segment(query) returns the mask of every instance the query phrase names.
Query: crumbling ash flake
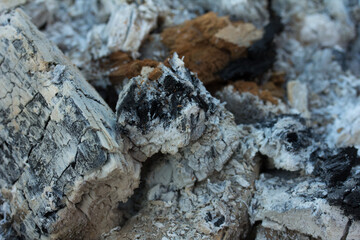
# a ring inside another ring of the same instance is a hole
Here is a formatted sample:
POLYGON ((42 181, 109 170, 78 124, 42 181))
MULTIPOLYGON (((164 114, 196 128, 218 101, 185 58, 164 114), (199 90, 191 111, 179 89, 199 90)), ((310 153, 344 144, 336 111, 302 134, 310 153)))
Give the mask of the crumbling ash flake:
POLYGON ((294 231, 317 238, 330 240, 341 239, 345 229, 350 219, 344 215, 341 209, 335 206, 331 206, 325 198, 327 194, 327 187, 325 183, 315 178, 310 177, 286 178, 265 174, 261 174, 259 179, 256 183, 256 190, 249 212, 250 217, 252 224, 256 221, 262 221, 263 227, 269 227, 286 232, 289 230, 294 231))
POLYGON ((311 131, 305 124, 305 120, 297 115, 281 115, 270 120, 261 123, 251 124, 241 124, 239 127, 243 133, 248 132, 250 133, 247 135, 243 135, 241 141, 242 145, 242 149, 244 156, 254 157, 259 153, 267 157, 274 168, 292 171, 311 169, 308 162, 310 155, 314 150, 314 146, 315 142, 313 141, 311 131))
MULTIPOLYGON (((145 178, 150 186, 144 191, 155 197, 149 201, 143 202, 144 206, 138 215, 134 216, 115 236, 119 239, 125 236, 132 236, 139 233, 139 237, 145 237, 150 235, 158 237, 166 236, 168 229, 172 229, 171 232, 175 239, 214 239, 214 237, 228 236, 224 239, 244 239, 249 228, 247 217, 247 211, 252 195, 252 191, 256 177, 255 170, 257 163, 251 159, 245 160, 238 149, 226 164, 221 173, 214 173, 205 180, 199 182, 195 185, 179 189, 173 188, 174 184, 170 178, 164 176, 162 183, 159 175, 172 168, 167 165, 167 159, 174 157, 170 155, 164 159, 159 159, 154 168, 150 169, 145 178), (153 223, 160 222, 166 227, 157 229, 153 223), (171 198, 167 198, 174 193, 177 197, 171 198), (241 183, 237 182, 240 177, 242 179, 241 183), (174 230, 171 226, 173 225, 177 226, 174 230), (246 187, 242 186, 247 181, 246 187)), ((170 176, 167 172, 165 175, 170 176)))
POLYGON ((225 103, 226 109, 233 113, 237 124, 248 124, 265 121, 267 119, 275 118, 274 117, 279 114, 284 114, 289 112, 288 106, 278 99, 278 104, 276 105, 268 101, 264 103, 264 101, 259 97, 248 92, 244 92, 240 93, 234 90, 234 86, 230 85, 224 88, 220 91, 215 94, 220 100, 220 101, 225 103))

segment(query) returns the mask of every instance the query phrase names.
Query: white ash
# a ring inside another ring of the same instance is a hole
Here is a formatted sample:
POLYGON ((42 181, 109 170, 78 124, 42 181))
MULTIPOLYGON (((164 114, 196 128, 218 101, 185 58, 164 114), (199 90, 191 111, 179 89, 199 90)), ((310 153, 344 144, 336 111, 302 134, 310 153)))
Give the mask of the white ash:
POLYGON ((355 146, 360 150, 360 105, 356 102, 352 102, 347 105, 342 105, 344 111, 340 112, 339 109, 335 109, 337 114, 335 119, 333 123, 329 128, 328 138, 331 143, 335 145, 340 147, 349 146, 355 146))
POLYGON ((277 115, 282 114, 289 113, 289 109, 279 98, 277 106, 268 101, 265 102, 258 97, 247 92, 240 93, 235 90, 234 87, 230 85, 221 90, 216 93, 216 95, 221 101, 225 103, 226 109, 233 113, 237 124, 246 123, 253 123, 260 122, 273 117, 277 115))
POLYGON ((350 15, 351 8, 347 7, 351 1, 345 0, 314 1, 310 0, 305 0, 300 2, 295 0, 273 0, 273 9, 281 16, 282 22, 286 24, 286 32, 290 33, 295 29, 297 37, 309 43, 309 42, 322 44, 325 46, 334 46, 335 44, 346 45, 351 38, 355 37, 354 30, 355 25, 351 16, 350 15), (334 39, 325 39, 329 33, 334 39), (330 32, 329 28, 334 27, 337 31, 330 32), (320 41, 324 39, 324 43, 320 41), (329 21, 324 21, 325 18, 329 21), (312 18, 313 22, 310 21, 312 18))
POLYGON ((26 0, 14 0, 8 1, 8 0, 6 1, 2 1, 0 5, 0 11, 1 11, 12 8, 16 7, 25 3, 26 3, 26 0))
POLYGON ((359 238, 360 234, 360 223, 359 221, 357 222, 353 222, 350 227, 348 231, 348 236, 347 234, 346 240, 355 240, 359 238))
POLYGON ((92 54, 94 59, 97 59, 105 56, 117 51, 130 52, 134 58, 139 56, 138 51, 142 42, 147 36, 157 25, 158 10, 157 12, 156 6, 154 6, 150 0, 149 3, 138 6, 131 4, 124 3, 117 6, 111 14, 108 22, 104 25, 98 25, 88 34, 87 45, 90 46, 89 49, 92 54))
POLYGON ((11 239, 16 239, 16 235, 17 235, 14 230, 10 227, 11 221, 11 211, 10 206, 8 202, 2 200, 3 198, 4 197, 0 194, 1 201, 0 202, 0 218, 2 218, 0 221, 0 240, 11 239))
POLYGON ((283 231, 274 229, 274 224, 269 223, 265 225, 270 225, 270 227, 266 227, 262 225, 259 225, 255 226, 256 235, 255 240, 267 240, 272 239, 291 240, 311 240, 315 239, 312 236, 299 233, 295 231, 289 231, 291 230, 283 231))
POLYGON ((251 125, 249 124, 243 124, 239 125, 241 132, 242 151, 243 155, 250 159, 254 157, 259 153, 268 157, 270 167, 292 171, 296 171, 303 170, 311 172, 313 168, 309 162, 310 154, 314 151, 316 146, 310 131, 306 125, 305 120, 295 115, 283 115, 275 118, 271 121, 251 125))
POLYGON ((301 82, 297 81, 291 81, 287 82, 287 92, 288 102, 289 104, 292 108, 293 112, 300 114, 306 119, 310 119, 311 115, 308 109, 308 92, 307 85, 301 82))
MULTIPOLYGON (((259 179, 256 183, 257 190, 253 199, 249 212, 252 223, 258 221, 262 221, 262 225, 271 229, 286 231, 290 230, 320 239, 352 239, 345 236, 359 236, 359 231, 353 228, 347 234, 346 230, 350 225, 353 219, 344 216, 339 207, 334 206, 330 206, 324 198, 327 194, 327 188, 325 184, 317 179, 307 177, 291 178, 272 176, 268 176, 265 174, 261 174, 259 179)), ((359 222, 352 222, 356 226, 359 222)))
POLYGON ((196 2, 193 1, 189 2, 181 0, 152 0, 157 7, 161 17, 164 21, 161 27, 168 27, 182 24, 186 21, 197 17, 205 13, 205 9, 201 7, 197 6, 196 2))
MULTIPOLYGON (((330 18, 324 10, 329 8, 330 1, 324 5, 310 1, 274 1, 275 9, 283 16, 282 21, 287 24, 285 30, 277 40, 278 48, 278 59, 276 63, 276 70, 286 72, 288 79, 296 81, 308 90, 308 110, 311 117, 309 122, 316 135, 325 139, 327 144, 331 146, 344 146, 359 145, 357 133, 360 126, 357 120, 359 114, 358 107, 358 100, 359 79, 351 73, 343 70, 345 49, 346 45, 354 38, 354 26, 348 11, 340 6, 331 17, 333 20, 326 23, 314 22, 309 26, 306 22, 310 19, 330 18), (329 34, 338 34, 329 41, 322 41, 329 34), (317 37, 304 35, 311 28, 317 37), (318 44, 324 45, 321 49, 318 44)), ((262 227, 272 231, 278 231, 281 236, 285 236, 293 231, 303 235, 323 239, 359 239, 360 233, 357 227, 359 223, 346 216, 339 207, 331 206, 325 198, 328 190, 324 183, 309 176, 292 179, 281 180, 280 175, 275 174, 266 178, 263 174, 257 184, 250 214, 252 221, 262 221, 262 227), (303 190, 299 191, 299 187, 304 185, 303 190)), ((311 173, 313 168, 306 158, 305 163, 305 172, 311 173)), ((303 116, 307 115, 306 107, 298 104, 291 104, 299 110, 303 109, 303 116)), ((347 1, 337 1, 336 4, 345 4, 347 1)), ((304 98, 303 104, 307 102, 304 98)))
POLYGON ((298 4, 297 1, 287 1, 286 4, 281 1, 276 1, 275 4, 277 10, 288 23, 286 29, 277 40, 278 48, 278 60, 276 63, 277 70, 286 72, 289 79, 295 80, 307 86, 308 92, 309 115, 311 115, 311 125, 315 127, 315 131, 326 139, 326 143, 332 146, 344 146, 359 145, 358 139, 352 134, 357 132, 360 126, 356 120, 359 116, 359 111, 349 111, 357 106, 359 99, 360 79, 348 71, 342 70, 345 63, 344 57, 347 49, 343 48, 355 38, 355 27, 352 21, 353 17, 347 7, 347 1, 326 1, 323 5, 318 3, 316 7, 311 7, 313 3, 306 1, 302 4, 298 4), (306 19, 315 14, 321 14, 333 18, 332 22, 326 24, 334 24, 338 27, 333 27, 319 23, 314 19, 313 24, 309 26, 316 35, 313 40, 298 38, 302 34, 309 36, 304 33, 306 26, 306 19), (335 42, 328 43, 321 41, 324 45, 321 49, 317 40, 322 38, 337 39, 335 42), (328 28, 331 28, 331 34, 337 34, 336 38, 328 37, 328 28), (286 6, 294 11, 284 11, 280 7, 286 6), (297 23, 299 19, 304 21, 299 29, 297 23), (294 9, 302 8, 298 15, 294 9), (349 109, 347 114, 345 109, 349 109))
POLYGON ((360 2, 357 0, 356 1, 348 0, 347 2, 346 0, 346 5, 349 10, 349 14, 351 19, 355 24, 356 34, 356 36, 354 40, 350 42, 346 54, 346 61, 345 65, 352 73, 358 77, 360 76, 360 23, 360 2))
MULTIPOLYGON (((47 37, 54 42, 75 65, 80 68, 87 79, 92 81, 92 84, 99 85, 104 85, 97 80, 99 73, 93 72, 92 66, 91 62, 119 50, 131 53, 133 57, 139 57, 139 48, 141 44, 147 37, 151 30, 158 27, 157 22, 158 16, 164 19, 163 26, 170 26, 179 24, 187 20, 194 18, 204 11, 199 11, 199 7, 190 10, 180 1, 154 0, 142 1, 110 0, 112 1, 104 0, 99 1, 93 0, 86 1, 84 0, 62 0, 40 1, 30 1, 24 4, 27 1, 17 1, 11 4, 5 5, 4 8, 11 8, 19 5, 32 19, 37 26, 42 28, 47 37)), ((103 77, 104 73, 99 76, 103 77)))
POLYGON ((249 230, 247 211, 250 201, 258 166, 257 160, 244 160, 238 151, 226 164, 221 172, 215 174, 191 187, 186 187, 179 190, 174 187, 169 174, 165 172, 170 168, 167 164, 165 159, 158 159, 154 166, 146 177, 147 181, 145 191, 149 200, 142 203, 144 206, 138 214, 132 217, 120 231, 109 235, 107 239, 115 239, 130 238, 141 239, 147 236, 157 239, 165 237, 169 239, 215 239, 220 238, 229 240, 232 239, 245 238, 249 230))
POLYGON ((50 1, 38 0, 34 0, 36 1, 25 1, 26 3, 25 4, 20 6, 21 8, 25 9, 27 13, 31 18, 32 23, 38 27, 40 29, 45 29, 48 24, 53 23, 53 14, 55 14, 51 11, 55 8, 52 7, 53 3, 50 1))
POLYGON ((97 5, 97 1, 93 0, 85 1, 67 1, 32 1, 22 7, 38 25, 40 20, 44 28, 43 30, 48 38, 57 44, 60 49, 70 58, 73 63, 80 67, 84 68, 91 58, 91 56, 88 52, 87 34, 95 25, 103 23, 107 19, 111 12, 111 4, 105 4, 103 0, 101 4, 97 5), (46 15, 46 20, 39 19, 40 16, 44 19, 46 15))
POLYGON ((314 14, 308 15, 304 18, 301 30, 300 31, 300 40, 305 43, 316 43, 320 45, 320 46, 329 47, 338 45, 342 46, 346 46, 347 42, 352 39, 355 35, 353 28, 343 28, 344 26, 343 22, 338 22, 331 20, 330 16, 324 14, 316 13, 314 14))

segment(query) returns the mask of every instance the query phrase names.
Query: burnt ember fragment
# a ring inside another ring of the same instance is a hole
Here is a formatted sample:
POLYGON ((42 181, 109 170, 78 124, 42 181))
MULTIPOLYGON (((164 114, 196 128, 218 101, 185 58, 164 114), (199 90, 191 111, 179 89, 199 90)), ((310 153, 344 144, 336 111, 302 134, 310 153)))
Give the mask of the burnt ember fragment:
POLYGON ((356 219, 360 219, 360 176, 359 172, 355 170, 355 167, 360 165, 360 158, 357 153, 357 149, 354 147, 341 148, 337 154, 333 155, 326 153, 322 156, 313 156, 317 153, 313 153, 312 160, 315 161, 315 165, 314 174, 324 179, 329 189, 329 192, 327 198, 330 204, 340 206, 344 211, 346 215, 351 215, 356 219))
POLYGON ((308 165, 307 159, 309 159, 310 155, 314 150, 313 143, 314 145, 313 135, 311 129, 306 126, 305 120, 298 115, 289 115, 281 115, 263 122, 250 125, 246 125, 242 126, 244 130, 248 128, 249 132, 244 140, 245 147, 243 148, 247 149, 254 144, 258 149, 257 153, 259 153, 268 158, 270 165, 268 167, 290 171, 298 171, 306 169, 308 165))
POLYGON ((273 42, 275 35, 281 32, 283 28, 283 26, 281 22, 281 18, 271 11, 270 10, 271 16, 270 21, 268 25, 264 29, 264 33, 263 37, 259 40, 255 41, 247 50, 247 57, 242 57, 229 63, 224 69, 219 72, 221 78, 227 81, 232 80, 244 79, 245 80, 250 80, 261 75, 271 68, 276 59, 276 53, 275 46, 273 42))
POLYGON ((348 177, 351 173, 352 167, 356 165, 360 164, 360 159, 357 153, 357 149, 353 147, 348 147, 340 150, 340 152, 334 155, 327 156, 323 157, 318 157, 318 161, 316 163, 315 169, 314 171, 315 175, 319 175, 323 177, 329 186, 334 186, 338 184, 343 183, 348 177))
POLYGON ((225 217, 223 215, 213 224, 217 227, 220 227, 225 221, 225 217))
POLYGON ((176 71, 175 65, 171 71, 165 67, 161 70, 164 71, 163 77, 156 81, 153 81, 149 79, 146 81, 140 77, 137 78, 129 84, 125 92, 120 95, 121 99, 117 108, 117 112, 122 115, 128 112, 132 119, 126 122, 126 124, 135 125, 145 134, 151 130, 152 126, 152 121, 159 120, 165 128, 169 127, 171 120, 176 119, 187 106, 194 104, 201 108, 207 116, 212 110, 211 106, 214 104, 209 101, 210 96, 200 92, 196 85, 200 84, 200 81, 196 78, 191 78, 189 71, 184 73, 188 78, 193 80, 195 82, 185 82, 184 76, 181 76, 182 73, 176 71), (151 93, 145 91, 150 89, 151 93))
MULTIPOLYGON (((178 118, 186 107, 192 104, 194 104, 203 110, 206 116, 212 112, 213 112, 213 103, 209 101, 210 96, 199 92, 199 88, 196 86, 201 83, 196 77, 191 78, 189 70, 184 73, 188 78, 193 80, 193 82, 184 82, 187 80, 173 67, 172 71, 163 66, 162 72, 164 72, 163 77, 155 81, 149 79, 145 82, 143 78, 139 77, 134 79, 120 96, 120 101, 117 110, 118 114, 123 115, 125 114, 130 117, 124 126, 128 124, 135 125, 145 134, 151 131, 153 121, 159 120, 164 127, 168 128, 172 120, 178 118), (151 93, 147 91, 145 91, 150 89, 151 93)), ((149 69, 152 71, 157 69, 149 69)))
MULTIPOLYGON (((219 121, 229 119, 229 127, 235 128, 232 122, 232 118, 228 112, 224 112, 224 108, 217 99, 213 98, 206 90, 202 83, 194 74, 184 67, 184 62, 176 54, 169 60, 170 69, 161 63, 157 68, 143 67, 140 76, 132 78, 119 95, 119 100, 116 108, 119 128, 123 133, 127 133, 128 136, 138 149, 133 150, 138 154, 137 158, 141 160, 145 159, 160 151, 165 154, 173 154, 177 153, 179 149, 186 146, 192 141, 197 140, 208 131, 214 128, 210 138, 216 139, 217 135, 214 133, 219 131, 219 121), (156 80, 151 78, 154 72, 160 73, 156 80)), ((227 132, 226 136, 233 136, 227 132)))

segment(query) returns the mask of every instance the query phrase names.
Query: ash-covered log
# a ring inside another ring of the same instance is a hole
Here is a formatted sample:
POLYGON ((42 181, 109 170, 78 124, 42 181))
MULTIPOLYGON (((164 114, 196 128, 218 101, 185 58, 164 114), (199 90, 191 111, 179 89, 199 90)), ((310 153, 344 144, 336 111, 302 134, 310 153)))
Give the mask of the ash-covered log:
POLYGON ((96 239, 105 229, 109 230, 118 225, 122 218, 114 203, 127 200, 139 183, 140 166, 127 152, 128 145, 115 131, 115 115, 98 94, 87 82, 69 60, 31 23, 29 18, 20 9, 0 14, 0 60, 1 64, 0 85, 0 170, 2 194, 10 203, 13 219, 13 226, 17 233, 27 239, 96 239))

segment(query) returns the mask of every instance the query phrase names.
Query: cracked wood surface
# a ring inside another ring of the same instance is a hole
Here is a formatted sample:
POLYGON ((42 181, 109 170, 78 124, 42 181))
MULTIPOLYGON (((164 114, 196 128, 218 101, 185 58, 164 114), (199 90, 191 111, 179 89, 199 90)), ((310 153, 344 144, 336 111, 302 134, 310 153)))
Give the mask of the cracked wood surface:
POLYGON ((29 239, 82 239, 85 235, 87 239, 96 239, 103 230, 114 228, 121 220, 121 212, 117 211, 115 202, 124 201, 131 195, 139 180, 140 165, 127 154, 128 145, 115 131, 115 115, 98 94, 86 81, 81 74, 60 51, 54 44, 50 43, 21 10, 2 12, 0 19, 0 174, 2 193, 10 201, 14 222, 13 226, 18 233, 29 239))

